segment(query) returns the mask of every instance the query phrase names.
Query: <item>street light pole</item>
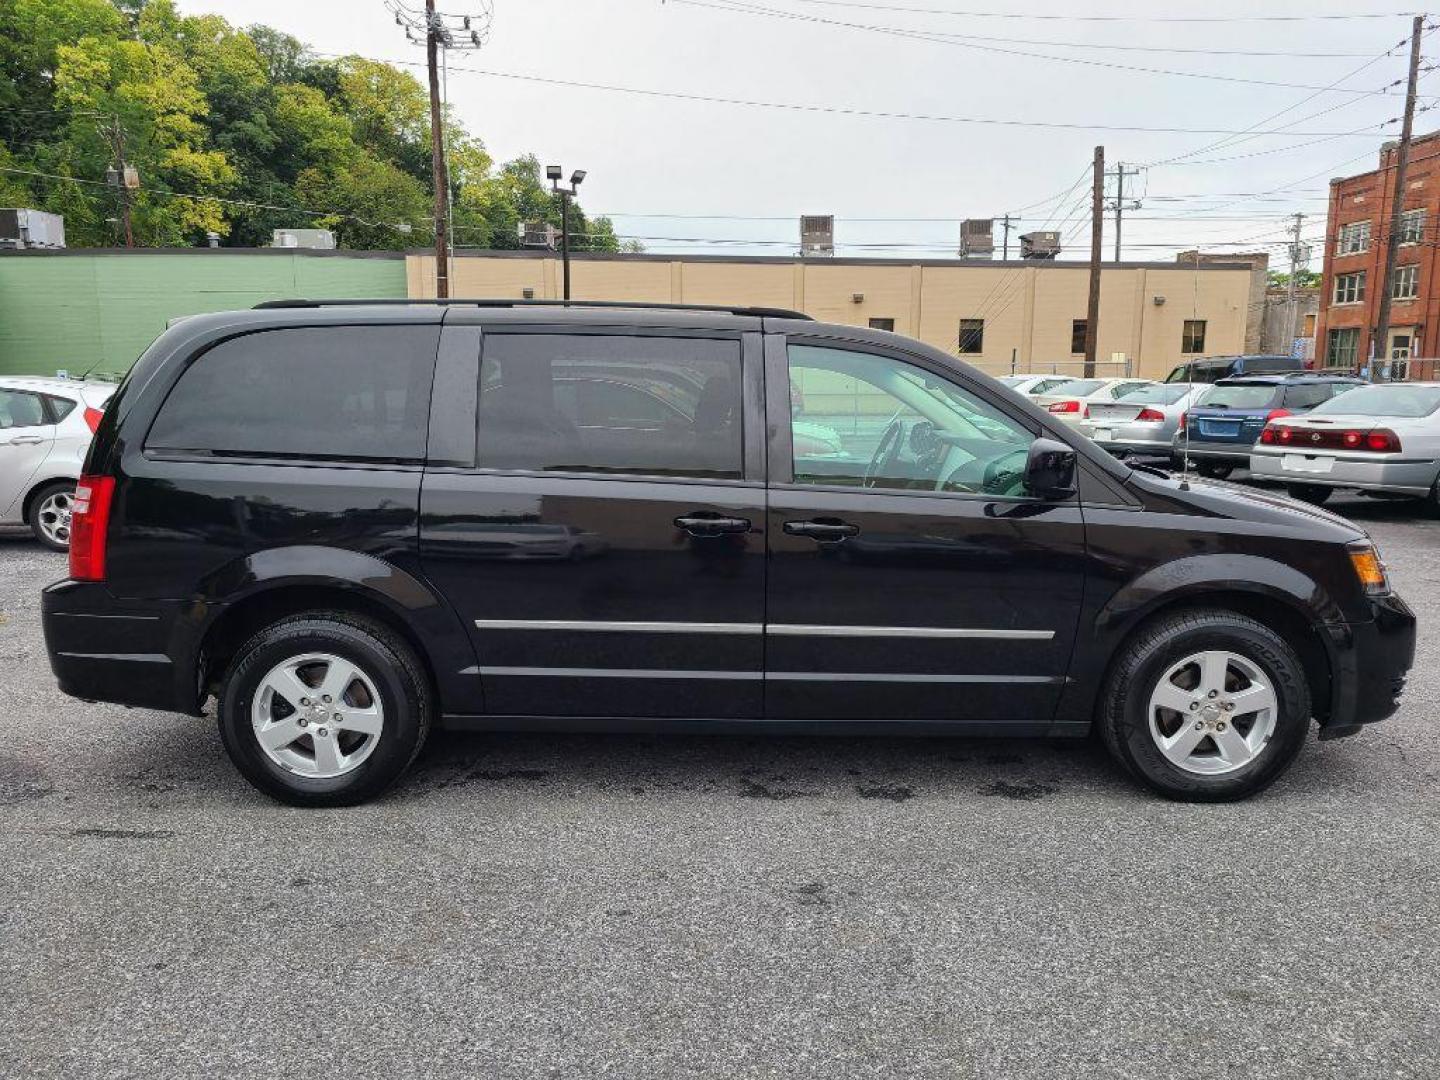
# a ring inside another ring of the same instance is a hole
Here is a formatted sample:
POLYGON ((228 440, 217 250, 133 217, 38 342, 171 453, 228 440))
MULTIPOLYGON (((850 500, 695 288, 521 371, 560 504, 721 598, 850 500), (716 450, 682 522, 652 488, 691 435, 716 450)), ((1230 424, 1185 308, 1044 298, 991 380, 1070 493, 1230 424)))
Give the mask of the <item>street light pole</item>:
POLYGON ((560 180, 563 175, 563 167, 556 165, 547 166, 547 178, 552 182, 552 191, 560 196, 562 211, 562 227, 561 244, 563 275, 563 299, 568 302, 571 298, 571 286, 569 228, 569 213, 570 199, 578 195, 578 188, 588 174, 583 170, 575 170, 572 174, 569 188, 561 186, 560 180))

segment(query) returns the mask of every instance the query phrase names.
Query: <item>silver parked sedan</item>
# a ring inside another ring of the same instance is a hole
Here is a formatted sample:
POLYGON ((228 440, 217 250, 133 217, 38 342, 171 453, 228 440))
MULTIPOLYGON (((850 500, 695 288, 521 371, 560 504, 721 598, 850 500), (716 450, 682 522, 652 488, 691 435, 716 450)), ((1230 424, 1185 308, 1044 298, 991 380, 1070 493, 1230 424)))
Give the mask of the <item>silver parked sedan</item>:
POLYGON ((1440 382, 1364 385, 1329 400, 1301 416, 1270 420, 1251 452, 1250 467, 1253 480, 1286 483, 1291 496, 1317 504, 1325 501, 1335 489, 1351 489, 1383 496, 1404 496, 1425 499, 1440 511, 1437 480, 1440 476, 1440 382))
POLYGON ((1165 383, 1142 386, 1124 392, 1112 402, 1090 402, 1088 417, 1078 422, 1077 429, 1117 457, 1138 456, 1171 459, 1172 453, 1171 442, 1178 428, 1181 415, 1209 386, 1203 384, 1165 383))

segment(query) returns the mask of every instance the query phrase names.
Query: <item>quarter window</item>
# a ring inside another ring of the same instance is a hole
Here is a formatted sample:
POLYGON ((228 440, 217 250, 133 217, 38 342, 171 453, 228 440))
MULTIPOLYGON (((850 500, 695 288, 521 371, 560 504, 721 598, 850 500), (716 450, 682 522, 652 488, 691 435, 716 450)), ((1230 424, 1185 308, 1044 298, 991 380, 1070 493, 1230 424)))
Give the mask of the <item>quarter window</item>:
POLYGON ((1408 265, 1395 268, 1395 274, 1392 284, 1392 298, 1406 300, 1415 298, 1418 294, 1418 265, 1408 265))
POLYGON ((1185 320, 1183 324, 1181 353, 1185 354, 1204 353, 1207 320, 1185 320))
POLYGON ((983 352, 984 319, 962 319, 960 323, 958 345, 959 354, 979 354, 983 352))
POLYGON ((1337 275, 1334 280, 1333 303, 1338 304, 1354 303, 1363 301, 1365 297, 1365 272, 1360 272, 1337 275))
POLYGON ((740 344, 732 340, 603 335, 493 334, 486 337, 481 368, 478 428, 478 464, 485 468, 533 471, 560 471, 738 479, 742 477, 741 372, 740 344))
POLYGON ((1341 225, 1337 236, 1336 255, 1345 255, 1361 253, 1369 249, 1371 230, 1371 222, 1367 220, 1341 225))
POLYGON ((163 405, 146 442, 147 448, 243 457, 282 457, 368 461, 423 461, 430 395, 439 331, 431 326, 349 326, 271 330, 228 339, 200 355, 184 372, 163 405))
POLYGON ((870 487, 885 490, 967 492, 994 495, 1022 495, 1025 460, 1033 433, 959 385, 895 358, 819 346, 791 345, 788 352, 792 410, 792 452, 795 483, 870 487))

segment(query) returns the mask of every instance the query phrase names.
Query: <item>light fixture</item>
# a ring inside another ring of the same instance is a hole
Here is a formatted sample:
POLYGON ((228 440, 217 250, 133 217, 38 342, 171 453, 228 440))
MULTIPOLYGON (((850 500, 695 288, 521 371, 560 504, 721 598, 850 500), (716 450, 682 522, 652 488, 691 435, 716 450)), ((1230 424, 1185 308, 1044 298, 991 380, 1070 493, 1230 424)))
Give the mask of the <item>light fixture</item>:
POLYGON ((535 295, 535 290, 531 287, 526 287, 522 289, 522 297, 527 300, 533 299, 535 295))
POLYGON ((587 174, 585 170, 580 170, 576 169, 573 173, 570 181, 573 186, 577 186, 583 182, 587 174))
POLYGON ((546 175, 548 180, 555 181, 559 181, 563 174, 563 170, 561 166, 555 165, 551 165, 546 167, 546 175))
POLYGON ((851 298, 853 303, 859 304, 864 303, 865 295, 862 291, 853 293, 851 298))
POLYGON ((1155 306, 1163 306, 1166 302, 1166 297, 1158 294, 1152 297, 1152 301, 1155 306))

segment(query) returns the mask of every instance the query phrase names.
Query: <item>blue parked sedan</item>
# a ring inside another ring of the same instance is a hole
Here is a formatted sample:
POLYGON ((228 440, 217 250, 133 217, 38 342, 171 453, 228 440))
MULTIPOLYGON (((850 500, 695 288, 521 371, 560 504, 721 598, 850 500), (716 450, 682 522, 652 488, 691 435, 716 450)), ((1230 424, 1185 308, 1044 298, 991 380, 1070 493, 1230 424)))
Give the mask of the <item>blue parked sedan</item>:
POLYGON ((1176 464, 1185 468, 1193 468, 1207 476, 1224 478, 1236 467, 1247 467, 1251 450, 1268 420, 1305 413, 1333 397, 1365 382, 1354 376, 1298 372, 1289 374, 1244 376, 1220 380, 1183 415, 1172 445, 1176 464))

